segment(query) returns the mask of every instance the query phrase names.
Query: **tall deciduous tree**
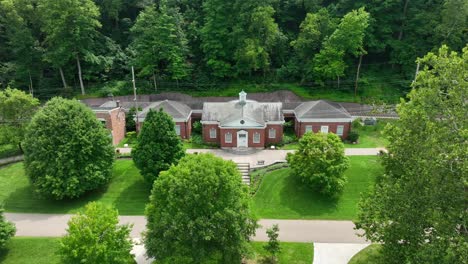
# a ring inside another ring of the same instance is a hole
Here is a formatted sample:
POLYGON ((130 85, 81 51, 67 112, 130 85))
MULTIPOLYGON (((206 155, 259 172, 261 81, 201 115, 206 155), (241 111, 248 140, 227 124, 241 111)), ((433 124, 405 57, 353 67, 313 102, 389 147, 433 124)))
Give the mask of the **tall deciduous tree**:
POLYGON ((366 238, 371 241, 382 243, 383 253, 387 263, 466 263, 468 242, 467 229, 467 216, 468 158, 467 150, 468 112, 467 100, 468 88, 468 45, 461 55, 450 51, 444 45, 437 54, 430 53, 419 61, 423 67, 413 84, 413 89, 408 97, 409 101, 402 101, 398 107, 399 120, 385 130, 389 139, 388 154, 383 156, 384 174, 377 183, 373 191, 362 199, 356 227, 364 229, 366 238))
POLYGON ((177 163, 185 154, 180 137, 176 133, 175 128, 175 124, 171 116, 170 116, 161 109, 157 111, 150 110, 146 115, 143 126, 137 140, 137 144, 132 151, 132 156, 135 163, 140 172, 147 181, 152 184, 158 177, 160 172, 169 169, 170 166, 177 163))
POLYGON ((291 45, 294 49, 301 63, 306 64, 302 68, 302 80, 303 82, 312 71, 312 60, 315 54, 319 52, 322 43, 325 37, 328 37, 333 31, 336 25, 335 26, 334 20, 326 9, 321 9, 316 13, 308 13, 305 19, 300 26, 300 31, 296 40, 292 41, 291 45))
POLYGON ((339 78, 344 75, 345 65, 343 56, 347 54, 356 57, 365 53, 363 41, 369 21, 369 14, 362 8, 351 11, 342 18, 340 23, 328 39, 326 39, 319 54, 315 55, 314 60, 314 71, 318 77, 329 78, 333 75, 338 78, 338 86, 339 84, 339 78))
POLYGON ((111 143, 110 132, 102 126, 92 111, 86 106, 78 101, 59 98, 53 98, 41 109, 35 114, 27 128, 24 143, 25 170, 27 175, 39 194, 59 200, 66 198, 76 198, 87 192, 103 186, 108 183, 112 175, 112 167, 114 159, 114 149, 111 143))
POLYGON ((131 253, 132 247, 132 243, 130 235, 131 226, 127 225, 119 225, 118 211, 107 207, 100 203, 94 202, 87 204, 84 212, 72 217, 68 224, 67 234, 61 240, 59 253, 64 263, 76 264, 83 263, 122 264, 131 264, 135 262, 131 253))
POLYGON ((206 64, 211 71, 213 75, 220 78, 233 76, 232 69, 233 62, 232 57, 235 48, 235 44, 232 40, 233 18, 234 15, 233 10, 233 1, 215 0, 207 0, 203 2, 204 18, 204 24, 201 30, 201 44, 206 64))
POLYGON ((132 45, 136 53, 135 64, 141 69, 140 74, 144 76, 152 76, 156 90, 157 87, 156 80, 157 75, 167 75, 172 79, 177 81, 188 76, 189 72, 189 66, 187 62, 188 48, 186 38, 182 28, 182 18, 177 9, 168 7, 165 1, 162 1, 158 8, 154 5, 147 6, 139 15, 135 24, 132 29, 134 40, 132 45))
POLYGON ((145 237, 145 245, 148 255, 154 257, 161 263, 240 263, 242 256, 246 253, 246 249, 249 238, 255 233, 256 221, 252 218, 249 206, 249 196, 247 187, 241 181, 241 176, 233 162, 224 160, 211 154, 201 154, 197 155, 189 155, 180 160, 178 166, 173 166, 167 171, 162 172, 159 179, 155 181, 146 212, 148 222, 145 237))
POLYGON ((306 133, 299 141, 299 150, 292 154, 288 154, 287 159, 293 174, 305 183, 319 192, 324 195, 332 197, 341 193, 347 180, 344 173, 349 166, 349 160, 344 153, 344 145, 339 137, 332 133, 325 134, 323 133, 306 133))
POLYGON ((0 144, 16 144, 21 151, 22 149, 21 141, 23 141, 26 128, 39 105, 39 100, 20 90, 7 88, 6 90, 0 92, 0 144))
POLYGON ((41 29, 44 33, 47 46, 47 60, 60 69, 62 79, 64 86, 67 86, 63 72, 62 67, 71 60, 75 60, 78 71, 81 93, 85 95, 85 90, 82 76, 81 61, 87 59, 90 55, 94 41, 98 33, 97 29, 101 27, 99 20, 100 14, 99 9, 92 0, 63 0, 59 1, 51 0, 38 0, 38 9, 40 13, 42 24, 41 29))

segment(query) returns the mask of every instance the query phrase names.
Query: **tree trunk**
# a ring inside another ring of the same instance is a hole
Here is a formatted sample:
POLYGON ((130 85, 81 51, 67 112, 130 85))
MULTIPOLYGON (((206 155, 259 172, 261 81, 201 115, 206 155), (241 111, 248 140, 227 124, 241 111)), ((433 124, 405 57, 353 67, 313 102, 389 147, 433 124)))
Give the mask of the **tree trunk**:
POLYGON ((340 77, 341 76, 337 75, 337 82, 338 90, 340 87, 340 77))
POLYGON ((61 77, 64 88, 66 89, 68 86, 65 79, 62 67, 59 67, 59 70, 61 77))
POLYGON ((18 142, 18 147, 20 151, 21 154, 23 154, 23 150, 22 147, 21 142, 18 142))
POLYGON ((156 76, 154 72, 153 73, 153 81, 155 90, 157 93, 157 87, 156 76))
POLYGON ((80 62, 79 57, 77 54, 76 58, 78 70, 78 74, 80 85, 82 95, 86 94, 85 93, 85 91, 82 78, 82 74, 80 62))
POLYGON ((399 33, 398 38, 399 42, 402 38, 403 34, 403 30, 405 23, 407 10, 408 4, 410 0, 406 0, 405 3, 403 13, 403 20, 401 24, 401 27, 399 33))
POLYGON ((356 99, 358 87, 358 83, 359 79, 360 69, 362 61, 363 54, 361 54, 359 59, 359 63, 358 64, 356 77, 355 84, 355 88, 354 95, 355 99, 356 99))
POLYGON ((30 70, 28 73, 29 73, 30 88, 30 92, 31 96, 34 96, 33 91, 33 84, 30 70))

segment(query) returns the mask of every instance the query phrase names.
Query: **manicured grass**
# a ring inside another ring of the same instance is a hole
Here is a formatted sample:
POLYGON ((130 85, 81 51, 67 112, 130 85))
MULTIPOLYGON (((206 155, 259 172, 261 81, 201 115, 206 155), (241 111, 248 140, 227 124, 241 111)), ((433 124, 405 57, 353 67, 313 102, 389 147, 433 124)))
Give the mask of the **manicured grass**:
POLYGON ((56 264, 61 263, 59 256, 55 253, 58 251, 60 238, 43 238, 21 237, 14 237, 9 242, 6 249, 0 251, 0 263, 5 264, 56 264))
POLYGON ((113 170, 113 178, 110 184, 106 187, 87 194, 79 199, 56 201, 40 197, 35 193, 24 172, 23 163, 16 163, 6 167, 0 168, 0 203, 3 203, 6 211, 10 212, 39 213, 74 213, 81 209, 90 201, 99 201, 105 204, 116 207, 121 215, 143 215, 145 206, 148 200, 151 186, 147 184, 139 173, 132 160, 117 160, 114 165, 113 170))
MULTIPOLYGON (((288 263, 297 264, 308 264, 312 263, 313 259, 313 243, 294 243, 280 242, 281 251, 278 257, 279 264, 290 264, 288 263)), ((268 243, 264 242, 252 242, 252 247, 254 251, 252 258, 247 262, 250 264, 259 263, 263 257, 267 256, 267 252, 264 250, 263 246, 268 243)))
POLYGON ((259 189, 253 199, 253 208, 259 218, 286 219, 321 219, 344 220, 352 220, 356 218, 358 209, 357 205, 360 198, 360 194, 367 191, 373 184, 376 176, 382 172, 381 166, 376 156, 350 156, 351 166, 346 172, 348 181, 342 194, 339 198, 335 200, 326 198, 316 193, 291 174, 289 168, 277 170, 269 173, 265 175, 259 189))
POLYGON ((385 263, 383 258, 381 254, 381 245, 377 244, 372 244, 359 252, 354 256, 352 258, 348 263, 349 264, 383 264, 385 263))
POLYGON ((388 141, 382 134, 385 127, 388 123, 394 122, 394 120, 387 120, 379 119, 375 126, 364 126, 360 128, 356 129, 360 136, 357 144, 352 144, 346 143, 345 146, 347 148, 367 148, 384 147, 388 145, 388 141))

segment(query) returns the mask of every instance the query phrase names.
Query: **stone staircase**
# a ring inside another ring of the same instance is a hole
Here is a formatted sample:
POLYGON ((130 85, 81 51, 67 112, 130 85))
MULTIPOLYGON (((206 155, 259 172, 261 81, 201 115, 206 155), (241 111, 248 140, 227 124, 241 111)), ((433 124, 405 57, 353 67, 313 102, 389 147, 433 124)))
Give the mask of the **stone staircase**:
POLYGON ((237 167, 241 174, 242 178, 242 182, 248 185, 250 185, 250 164, 248 163, 237 163, 237 167))

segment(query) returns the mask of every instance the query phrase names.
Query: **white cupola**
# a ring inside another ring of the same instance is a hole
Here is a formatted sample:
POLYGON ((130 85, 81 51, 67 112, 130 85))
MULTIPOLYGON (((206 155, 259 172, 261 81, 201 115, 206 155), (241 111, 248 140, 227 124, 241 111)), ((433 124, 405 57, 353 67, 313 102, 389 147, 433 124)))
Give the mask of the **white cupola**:
POLYGON ((242 90, 239 94, 239 102, 241 105, 245 105, 247 100, 246 98, 247 94, 248 93, 246 93, 242 90))

